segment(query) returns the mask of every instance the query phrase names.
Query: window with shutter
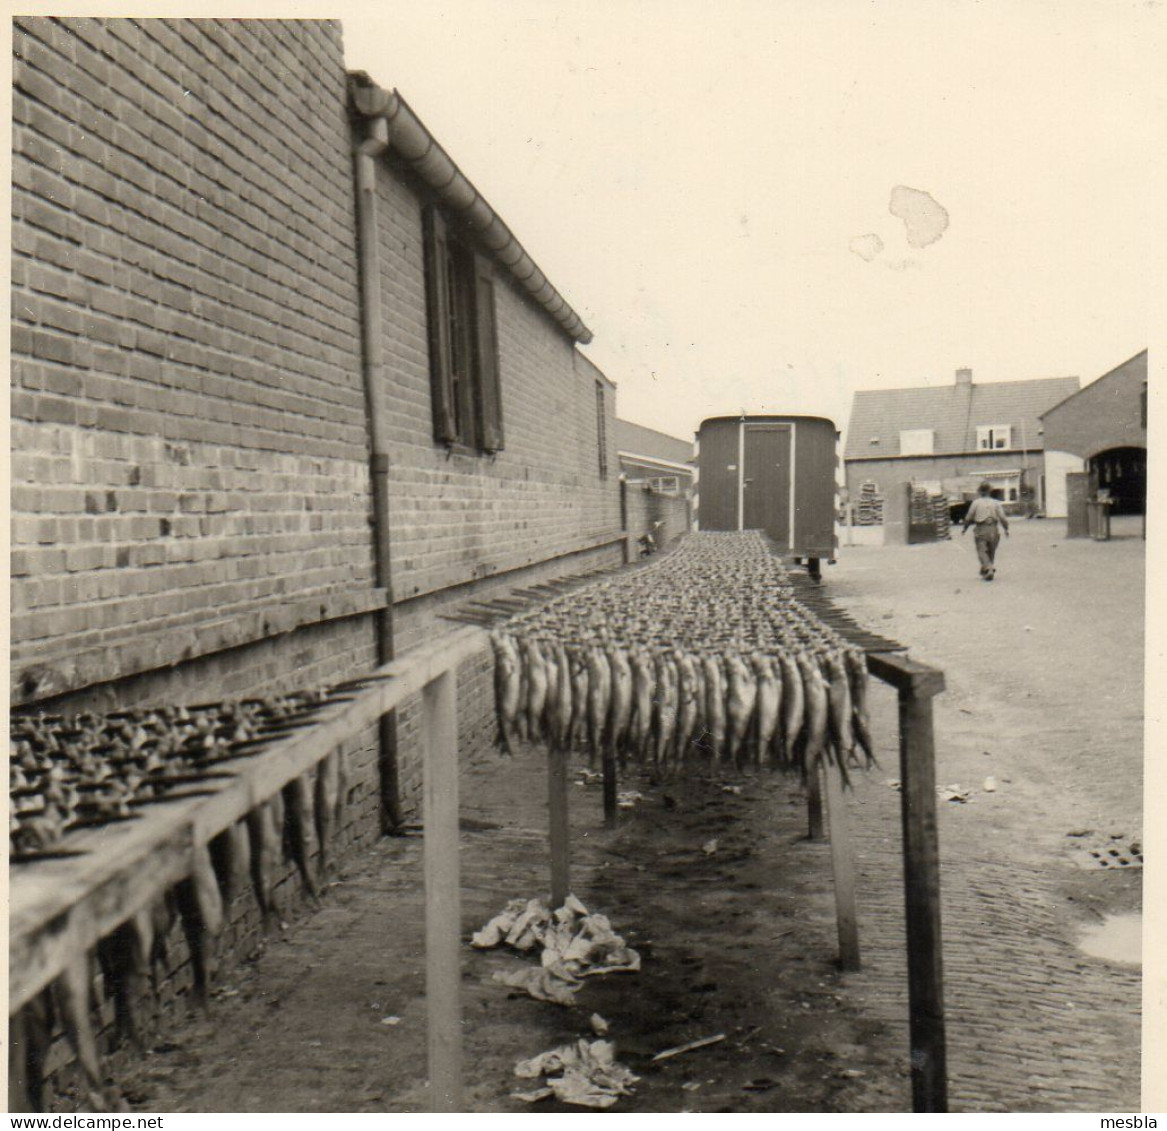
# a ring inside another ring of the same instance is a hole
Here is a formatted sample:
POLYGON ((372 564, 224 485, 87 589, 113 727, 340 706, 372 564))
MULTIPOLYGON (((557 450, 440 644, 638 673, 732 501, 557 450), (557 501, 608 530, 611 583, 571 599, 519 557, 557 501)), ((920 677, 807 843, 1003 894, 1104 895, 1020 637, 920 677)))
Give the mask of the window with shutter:
POLYGON ((449 444, 459 438, 452 385, 451 296, 450 266, 447 233, 444 219, 435 208, 429 207, 424 213, 424 250, 433 426, 435 439, 449 444))
POLYGON ((601 479, 606 479, 608 472, 605 402, 604 386, 600 381, 596 381, 595 386, 597 421, 597 438, 599 475, 601 479))
POLYGON ((433 423, 435 440, 447 444, 492 453, 502 450, 504 442, 499 367, 494 275, 491 261, 451 237, 442 214, 432 205, 424 215, 424 244, 433 423))
POLYGON ((475 315, 477 354, 477 381, 480 431, 480 447, 491 454, 504 448, 504 438, 496 324, 494 276, 492 265, 486 257, 477 254, 475 258, 475 315))

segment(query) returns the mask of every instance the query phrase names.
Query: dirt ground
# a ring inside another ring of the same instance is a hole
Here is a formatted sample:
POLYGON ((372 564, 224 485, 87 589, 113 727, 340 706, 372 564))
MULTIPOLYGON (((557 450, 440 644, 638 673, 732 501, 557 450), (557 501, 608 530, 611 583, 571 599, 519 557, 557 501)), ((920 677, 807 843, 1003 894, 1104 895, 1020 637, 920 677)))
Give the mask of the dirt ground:
MULTIPOLYGON (((938 781, 967 794, 967 802, 943 802, 940 823, 950 1087, 953 1111, 1137 1110, 1138 968, 1085 956, 1076 945, 1083 926, 1139 904, 1139 872, 1081 867, 1091 845, 1138 839, 1141 813, 1143 542, 1119 522, 1111 543, 1066 542, 1060 522, 1017 522, 994 583, 979 582, 971 540, 908 548, 845 548, 824 581, 833 597, 863 623, 910 646, 914 656, 944 669, 948 687, 936 706, 938 781)), ((552 1112, 554 1101, 530 1108, 509 1096, 532 1085, 513 1076, 514 1062, 589 1033, 593 1011, 607 1019, 620 1059, 642 1078, 616 1112, 904 1111, 910 1108, 898 812, 895 702, 885 690, 874 701, 880 763, 849 796, 856 827, 863 971, 838 971, 828 847, 806 841, 805 803, 799 782, 771 776, 669 783, 625 782, 644 796, 611 833, 602 829, 598 788, 573 786, 573 887, 588 906, 605 914, 643 957, 642 971, 590 980, 573 1009, 530 1000, 491 980, 529 959, 465 949, 463 996, 467 1110, 552 1112), (721 1042, 656 1063, 655 1052, 722 1033, 721 1042)), ((221 985, 208 1013, 188 1016, 144 1057, 122 1056, 110 1066, 132 1107, 145 1111, 418 1111, 426 1108, 420 839, 388 839, 334 880, 315 913, 274 936, 221 985)), ((463 773, 463 925, 465 938, 513 897, 543 895, 546 884, 544 759, 529 750, 511 761, 483 758, 463 773)))

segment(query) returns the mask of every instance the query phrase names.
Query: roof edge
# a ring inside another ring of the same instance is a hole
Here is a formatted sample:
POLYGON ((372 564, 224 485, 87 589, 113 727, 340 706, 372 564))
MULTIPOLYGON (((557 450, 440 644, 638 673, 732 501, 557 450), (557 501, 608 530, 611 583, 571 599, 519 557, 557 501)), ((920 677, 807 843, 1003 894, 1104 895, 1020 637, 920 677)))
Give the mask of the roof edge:
POLYGON ((388 147, 408 163, 445 205, 465 219, 491 254, 564 331, 577 342, 587 345, 593 338, 592 332, 538 267, 496 211, 490 206, 396 90, 387 91, 379 86, 363 71, 347 73, 350 104, 358 116, 370 124, 383 120, 388 133, 388 147))
POLYGON ((1089 389, 1094 385, 1112 375, 1141 357, 1148 354, 1148 349, 1144 348, 1125 360, 1091 381, 1046 410, 1038 416, 1038 420, 1044 420, 1046 416, 1089 389))

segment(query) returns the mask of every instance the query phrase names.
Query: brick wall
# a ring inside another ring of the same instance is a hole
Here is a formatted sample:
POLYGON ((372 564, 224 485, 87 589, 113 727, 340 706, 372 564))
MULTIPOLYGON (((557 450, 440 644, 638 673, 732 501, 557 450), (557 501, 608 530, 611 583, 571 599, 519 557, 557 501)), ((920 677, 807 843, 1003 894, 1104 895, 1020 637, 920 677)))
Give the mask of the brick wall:
POLYGON ((352 187, 339 26, 332 21, 17 19, 14 28, 12 522, 14 696, 21 701, 167 663, 327 617, 352 614, 354 591, 374 603, 352 187), (188 630, 218 619, 234 628, 193 638, 188 630), (311 600, 289 621, 289 606, 311 600))
POLYGON ((1113 447, 1147 447, 1147 431, 1142 422, 1141 398, 1147 379, 1147 355, 1145 351, 1088 385, 1078 394, 1050 411, 1043 417, 1044 441, 1047 450, 1063 452, 1086 458, 1113 447))
POLYGON ((378 168, 378 211, 385 377, 390 405, 392 572, 395 598, 412 598, 559 555, 619 532, 619 514, 614 443, 614 388, 574 349, 572 341, 542 309, 535 306, 500 266, 496 288, 499 363, 506 448, 494 456, 449 452, 433 439, 422 239, 422 197, 387 161, 378 168), (599 478, 594 380, 605 381, 609 475, 599 478))
MULTIPOLYGON (((204 701, 332 684, 374 666, 372 611, 385 599, 373 586, 366 420, 361 370, 354 206, 340 26, 331 21, 19 19, 14 22, 12 297, 12 693, 14 701, 56 711, 204 701)), ((346 745, 350 774, 346 818, 335 847, 342 852, 368 845, 381 833, 375 736, 366 733, 346 745)), ((235 901, 220 950, 227 963, 253 946, 259 930, 257 906, 246 893, 235 901)), ((175 931, 163 998, 178 995, 189 981, 184 943, 175 931)), ((281 914, 298 906, 300 885, 289 863, 278 885, 281 914)))
MULTIPOLYGON (((615 443, 615 388, 599 370, 576 350, 572 340, 499 266, 496 283, 496 313, 505 449, 493 456, 450 451, 433 439, 423 246, 423 191, 389 159, 378 162, 377 198, 383 346, 389 410, 391 567, 395 606, 395 639, 399 653, 450 623, 440 618, 468 601, 539 581, 622 561, 618 472, 615 443), (595 382, 605 389, 606 478, 600 476, 595 382)), ((459 674, 460 737, 463 756, 470 756, 494 739, 489 655, 480 664, 465 664, 459 674)), ((415 813, 421 778, 417 701, 407 701, 398 713, 399 772, 405 813, 415 813)))
POLYGON ((627 489, 628 529, 634 541, 645 533, 651 531, 660 551, 670 549, 689 528, 689 506, 686 498, 659 493, 631 483, 627 489))

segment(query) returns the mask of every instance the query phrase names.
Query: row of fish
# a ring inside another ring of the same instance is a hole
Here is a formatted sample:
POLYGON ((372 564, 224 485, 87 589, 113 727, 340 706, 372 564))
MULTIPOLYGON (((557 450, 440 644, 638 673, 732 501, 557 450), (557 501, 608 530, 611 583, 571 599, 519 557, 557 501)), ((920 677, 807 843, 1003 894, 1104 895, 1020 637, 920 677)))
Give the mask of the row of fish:
POLYGON ((804 767, 823 757, 844 766, 862 751, 869 763, 873 756, 867 707, 866 658, 796 601, 787 574, 759 533, 693 534, 669 558, 619 579, 602 581, 515 616, 492 632, 499 745, 510 753, 517 741, 543 742, 557 749, 584 749, 594 756, 605 752, 661 769, 699 763, 804 767))
POLYGON ((842 766, 862 749, 869 763, 873 757, 867 708, 867 672, 863 654, 851 648, 802 649, 743 655, 732 652, 703 652, 595 642, 582 645, 497 630, 491 634, 495 652, 496 698, 499 744, 512 753, 516 741, 543 742, 555 749, 583 749, 593 756, 611 750, 623 759, 663 769, 700 761, 716 765, 805 767, 818 758, 837 759, 842 766))
POLYGON ((9 1064, 9 1111, 40 1111, 45 1109, 44 1073, 47 1053, 56 1031, 63 1031, 73 1048, 91 1089, 90 1104, 95 1110, 123 1110, 116 1095, 103 1081, 95 1034, 94 967, 100 968, 105 996, 113 1002, 117 1033, 126 1040, 141 1042, 135 1013, 150 983, 157 991, 156 971, 169 968, 168 943, 179 925, 189 951, 195 999, 205 1001, 217 963, 217 940, 229 920, 231 903, 250 888, 266 924, 277 914, 276 887, 289 864, 295 865, 309 894, 320 892, 323 871, 330 867, 348 793, 347 755, 340 747, 206 844, 193 847, 191 873, 99 942, 94 952, 78 952, 62 975, 10 1017, 9 1064))

